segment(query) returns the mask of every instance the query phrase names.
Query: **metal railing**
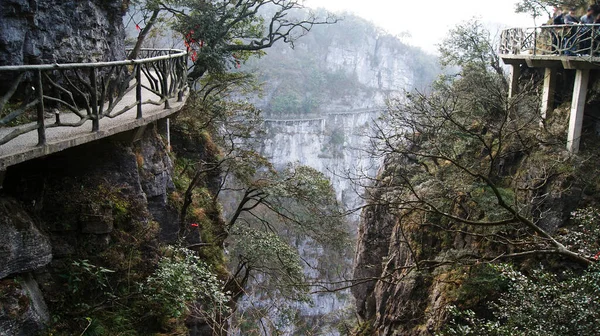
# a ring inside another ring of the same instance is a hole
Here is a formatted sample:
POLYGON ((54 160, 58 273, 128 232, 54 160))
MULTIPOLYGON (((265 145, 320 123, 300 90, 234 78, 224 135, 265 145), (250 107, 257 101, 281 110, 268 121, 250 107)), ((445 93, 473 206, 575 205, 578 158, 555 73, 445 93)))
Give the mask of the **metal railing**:
POLYGON ((46 129, 60 127, 79 127, 91 120, 92 131, 100 130, 102 118, 115 118, 135 108, 137 120, 143 118, 143 104, 164 105, 165 110, 169 108, 169 99, 176 98, 181 101, 187 86, 187 52, 175 49, 141 49, 138 59, 108 62, 10 66, 0 66, 0 78, 9 84, 0 89, 0 130, 6 129, 0 137, 0 147, 21 135, 37 130, 38 146, 46 145, 46 129), (124 106, 123 98, 128 94, 132 97, 135 89, 135 100, 128 99, 128 105, 124 106), (142 91, 150 93, 145 95, 149 99, 144 100, 142 91))
POLYGON ((571 25, 547 25, 538 27, 522 28, 514 28, 502 30, 499 52, 502 55, 522 55, 545 56, 567 56, 596 57, 600 56, 600 25, 596 24, 575 24, 571 25))

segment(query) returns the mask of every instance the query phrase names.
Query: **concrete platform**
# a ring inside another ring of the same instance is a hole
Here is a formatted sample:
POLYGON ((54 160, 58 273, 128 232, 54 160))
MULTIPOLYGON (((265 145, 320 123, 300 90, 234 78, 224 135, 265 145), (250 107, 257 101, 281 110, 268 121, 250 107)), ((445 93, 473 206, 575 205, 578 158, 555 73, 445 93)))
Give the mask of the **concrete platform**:
POLYGON ((580 69, 587 69, 591 70, 596 69, 600 69, 600 57, 593 57, 584 55, 580 56, 552 55, 541 55, 519 54, 501 54, 500 57, 506 65, 520 65, 525 64, 529 67, 534 68, 549 68, 580 69))
MULTIPOLYGON (((136 120, 136 95, 135 90, 131 90, 113 110, 118 111, 128 106, 133 108, 115 118, 103 117, 100 121, 100 130, 92 133, 92 121, 89 120, 79 127, 58 127, 46 129, 47 144, 43 146, 37 146, 38 139, 37 130, 24 134, 1 146, 0 147, 0 171, 6 170, 9 166, 64 150, 73 147, 132 130, 167 117, 180 111, 184 105, 189 95, 185 94, 181 103, 174 98, 169 100, 170 109, 164 109, 164 104, 159 106, 150 104, 143 105, 143 118, 136 120)), ((65 113, 60 116, 62 122, 79 122, 79 117, 72 113, 65 113)), ((142 101, 153 100, 159 100, 158 96, 144 89, 142 93, 142 101)), ((17 127, 12 128, 0 128, 0 137, 7 135, 17 127)), ((55 122, 54 118, 46 119, 46 124, 50 125, 55 122)))

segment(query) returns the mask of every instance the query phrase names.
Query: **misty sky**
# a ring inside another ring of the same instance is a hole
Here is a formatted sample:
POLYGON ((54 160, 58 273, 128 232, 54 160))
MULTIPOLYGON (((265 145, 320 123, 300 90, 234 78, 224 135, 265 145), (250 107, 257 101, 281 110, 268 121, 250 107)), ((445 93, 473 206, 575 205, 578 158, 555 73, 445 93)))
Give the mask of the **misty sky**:
POLYGON ((435 52, 437 48, 435 46, 446 34, 450 28, 461 22, 477 17, 491 27, 506 26, 533 26, 533 20, 527 15, 514 13, 514 7, 517 0, 407 0, 306 0, 305 4, 312 8, 322 7, 332 11, 349 11, 369 20, 393 34, 400 34, 408 31, 412 37, 402 39, 410 44, 418 46, 430 52, 435 52))

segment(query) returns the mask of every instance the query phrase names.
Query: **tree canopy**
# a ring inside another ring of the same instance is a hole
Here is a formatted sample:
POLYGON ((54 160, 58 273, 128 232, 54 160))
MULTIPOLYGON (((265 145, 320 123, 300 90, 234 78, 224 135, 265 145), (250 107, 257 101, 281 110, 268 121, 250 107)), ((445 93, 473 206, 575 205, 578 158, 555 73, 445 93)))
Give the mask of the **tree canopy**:
POLYGON ((219 72, 237 67, 253 55, 260 55, 261 51, 271 47, 278 41, 292 44, 311 30, 314 25, 335 23, 337 19, 328 15, 319 19, 312 12, 299 11, 304 8, 300 0, 245 0, 235 1, 223 0, 207 1, 185 0, 137 0, 132 3, 138 10, 147 12, 143 28, 140 27, 140 35, 131 56, 135 56, 148 33, 163 15, 169 16, 173 28, 185 38, 185 44, 190 52, 194 67, 190 77, 194 79, 200 78, 206 71, 219 72))

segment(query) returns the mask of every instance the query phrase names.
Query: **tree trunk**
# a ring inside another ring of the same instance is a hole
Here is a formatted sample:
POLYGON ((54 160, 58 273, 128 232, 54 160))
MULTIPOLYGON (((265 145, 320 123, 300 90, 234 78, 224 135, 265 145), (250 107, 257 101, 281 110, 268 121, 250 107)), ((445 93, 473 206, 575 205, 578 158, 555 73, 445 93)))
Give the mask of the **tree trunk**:
POLYGON ((155 9, 152 14, 145 27, 141 31, 137 39, 136 44, 130 53, 127 59, 136 59, 148 34, 151 30, 156 22, 157 22, 160 9, 155 9))

